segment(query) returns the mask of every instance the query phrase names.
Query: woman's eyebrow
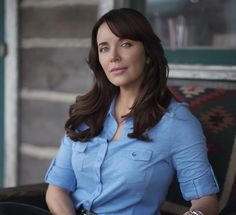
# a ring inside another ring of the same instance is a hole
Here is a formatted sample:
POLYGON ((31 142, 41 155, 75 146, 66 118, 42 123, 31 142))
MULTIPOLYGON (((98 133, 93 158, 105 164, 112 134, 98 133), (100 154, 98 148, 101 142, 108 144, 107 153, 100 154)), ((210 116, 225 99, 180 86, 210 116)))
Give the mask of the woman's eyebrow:
POLYGON ((98 46, 107 45, 109 43, 105 42, 102 42, 98 43, 98 46))
MULTIPOLYGON (((108 45, 108 42, 104 42, 106 41, 102 42, 98 42, 98 46, 107 45, 108 45)), ((119 37, 118 42, 121 42, 125 40, 130 40, 125 38, 120 38, 119 37)))

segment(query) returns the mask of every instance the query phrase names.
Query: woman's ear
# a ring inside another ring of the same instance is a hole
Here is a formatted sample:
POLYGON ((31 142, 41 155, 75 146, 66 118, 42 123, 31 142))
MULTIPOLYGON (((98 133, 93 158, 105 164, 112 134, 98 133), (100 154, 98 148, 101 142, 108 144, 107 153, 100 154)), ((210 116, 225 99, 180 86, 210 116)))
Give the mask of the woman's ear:
POLYGON ((150 62, 150 58, 148 56, 146 59, 146 64, 149 64, 150 62))

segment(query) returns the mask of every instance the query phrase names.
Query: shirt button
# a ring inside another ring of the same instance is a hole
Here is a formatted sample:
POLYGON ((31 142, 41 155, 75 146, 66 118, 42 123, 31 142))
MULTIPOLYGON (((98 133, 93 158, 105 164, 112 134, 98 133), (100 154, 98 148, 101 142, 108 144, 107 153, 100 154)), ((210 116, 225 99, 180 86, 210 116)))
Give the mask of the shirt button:
POLYGON ((135 157, 137 155, 134 151, 132 154, 132 157, 135 157))
POLYGON ((86 206, 89 206, 89 201, 86 201, 86 206))
POLYGON ((102 161, 102 157, 98 157, 97 161, 98 159, 98 161, 102 161))

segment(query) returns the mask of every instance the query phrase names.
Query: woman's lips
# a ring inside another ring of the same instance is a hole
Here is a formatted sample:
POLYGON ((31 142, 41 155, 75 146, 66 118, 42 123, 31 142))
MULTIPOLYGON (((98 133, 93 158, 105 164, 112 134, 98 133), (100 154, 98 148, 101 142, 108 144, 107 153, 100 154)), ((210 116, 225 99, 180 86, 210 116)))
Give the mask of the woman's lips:
POLYGON ((123 73, 127 68, 128 67, 115 67, 117 68, 112 68, 111 71, 112 74, 114 74, 118 75, 123 73))

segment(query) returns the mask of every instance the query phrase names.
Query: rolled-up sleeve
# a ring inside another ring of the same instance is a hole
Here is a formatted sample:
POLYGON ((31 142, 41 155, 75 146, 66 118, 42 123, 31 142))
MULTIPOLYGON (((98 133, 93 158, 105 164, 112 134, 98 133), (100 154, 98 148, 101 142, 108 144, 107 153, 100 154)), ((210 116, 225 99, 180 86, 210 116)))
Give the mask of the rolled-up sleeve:
POLYGON ((206 172, 198 178, 193 179, 188 181, 182 182, 180 182, 180 188, 184 199, 188 201, 190 200, 197 199, 203 196, 210 195, 217 193, 219 190, 219 188, 216 179, 212 170, 211 166, 210 165, 206 172))
POLYGON ((55 159, 52 160, 51 165, 50 165, 45 177, 45 182, 51 184, 55 185, 68 190, 70 191, 74 191, 76 187, 76 180, 73 169, 72 168, 71 162, 72 152, 72 144, 70 139, 69 139, 65 134, 63 138, 62 138, 60 147, 55 159))
POLYGON ((219 190, 218 184, 211 166, 208 160, 207 154, 206 141, 200 124, 198 120, 187 111, 184 111, 183 117, 174 121, 173 125, 175 125, 173 142, 172 155, 172 161, 175 168, 177 172, 177 176, 180 186, 181 191, 184 199, 188 201, 190 200, 197 199, 203 196, 215 194, 220 191, 219 190))

